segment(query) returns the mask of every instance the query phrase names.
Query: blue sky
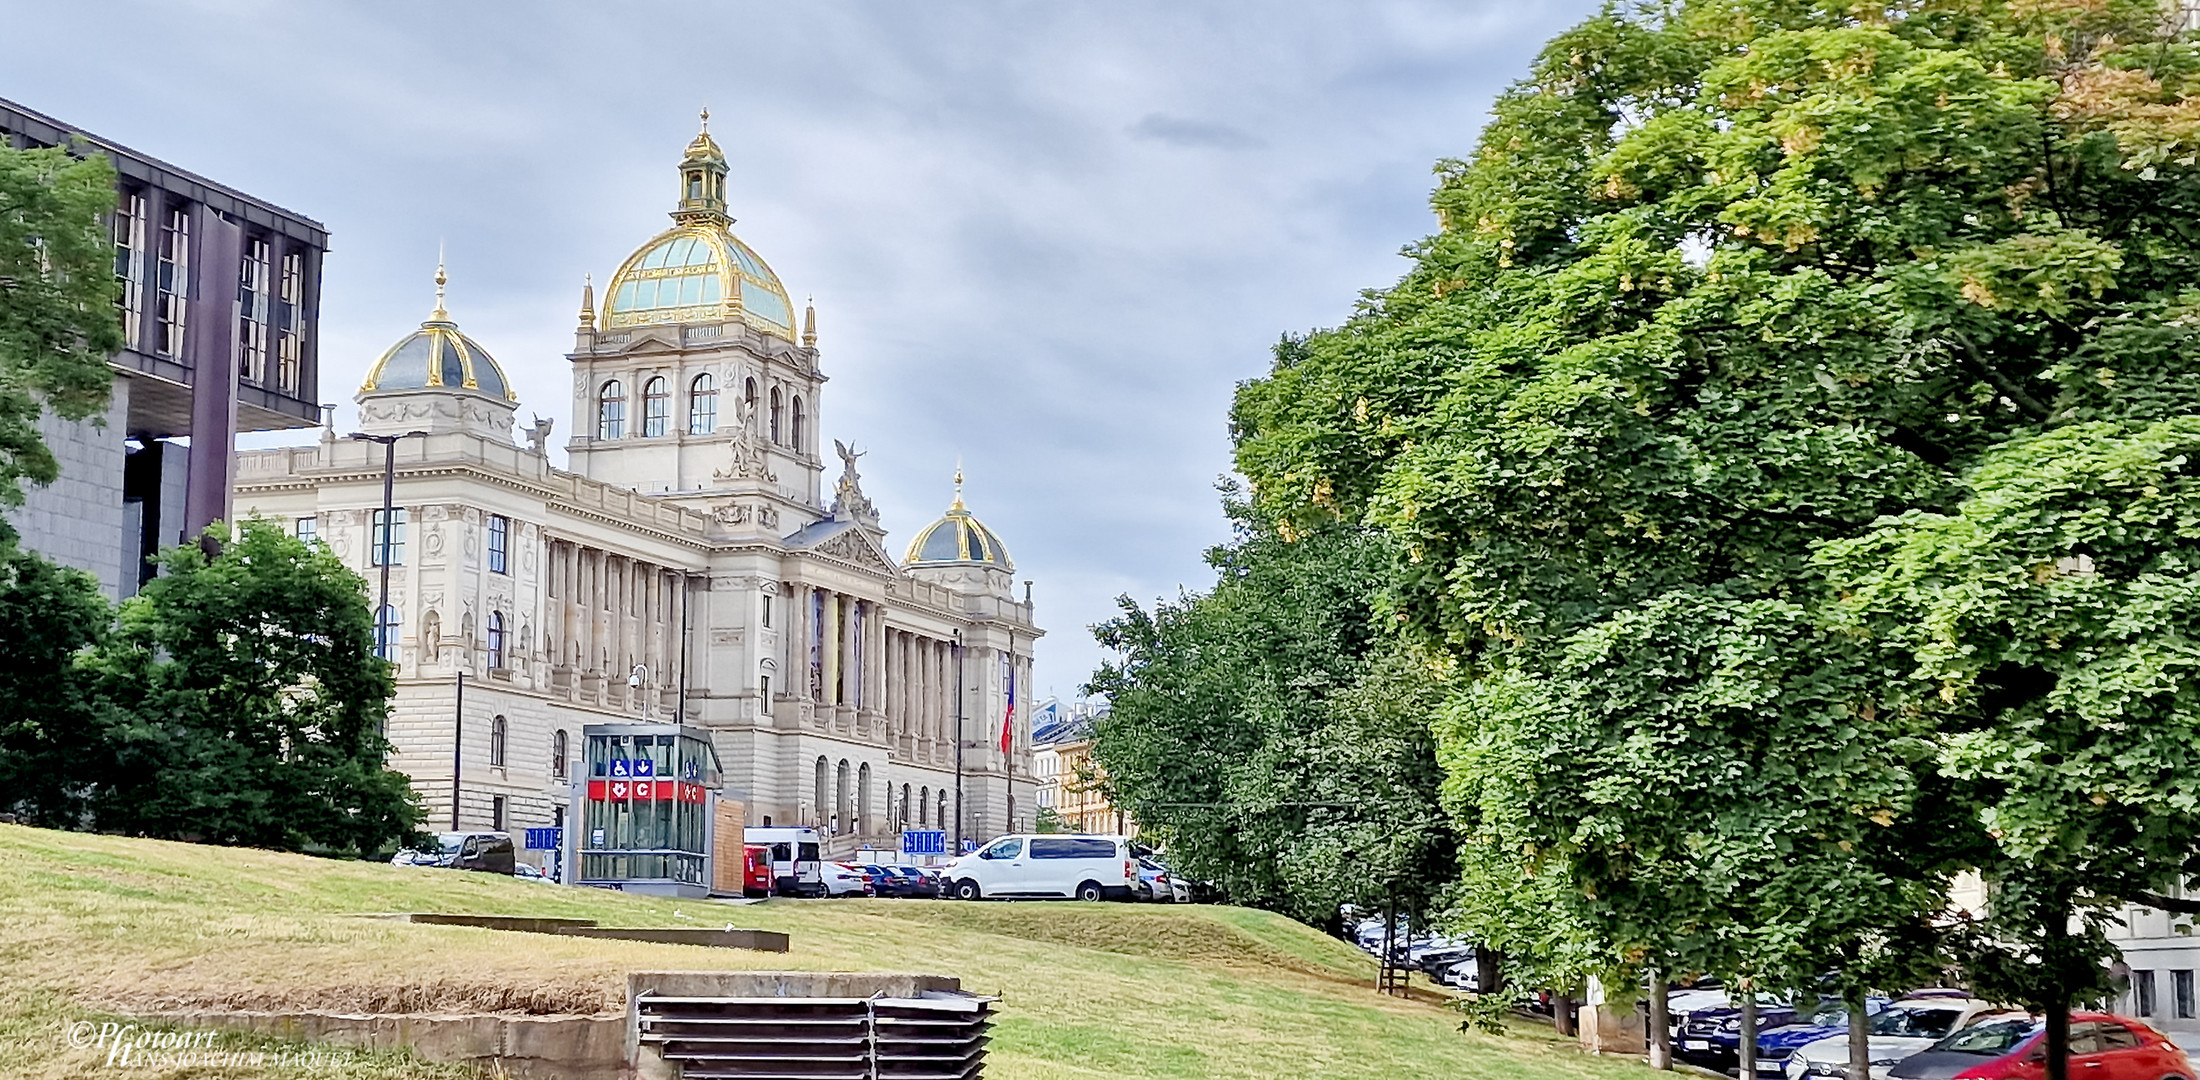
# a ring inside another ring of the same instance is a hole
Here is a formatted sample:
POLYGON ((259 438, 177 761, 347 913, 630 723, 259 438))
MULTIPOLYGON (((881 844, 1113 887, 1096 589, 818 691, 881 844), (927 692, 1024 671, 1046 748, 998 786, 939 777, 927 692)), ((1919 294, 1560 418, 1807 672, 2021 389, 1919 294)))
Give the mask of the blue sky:
POLYGON ((947 505, 955 460, 965 462, 969 505, 1004 538, 1040 605, 1039 689, 1069 696, 1103 655, 1085 630, 1126 593, 1145 602, 1211 581, 1200 552, 1227 535, 1213 486, 1230 468, 1225 415, 1233 385, 1262 372, 1277 336, 1341 322, 1359 294, 1402 273, 1399 249, 1434 227, 1426 202, 1435 160, 1468 153, 1496 92, 1522 75, 1540 42, 1595 9, 1583 2, 1147 3, 277 3, 258 0, 169 0, 156 4, 0 0, 13 45, 0 81, 3 96, 321 220, 333 231, 323 293, 322 396, 343 406, 373 357, 427 314, 438 241, 448 248, 451 313, 506 366, 529 410, 571 424, 566 360, 584 272, 600 280, 665 223, 675 192, 672 168, 704 105, 732 166, 728 189, 737 232, 773 266, 797 300, 815 295, 827 385, 822 434, 864 447, 864 480, 896 548, 947 505))

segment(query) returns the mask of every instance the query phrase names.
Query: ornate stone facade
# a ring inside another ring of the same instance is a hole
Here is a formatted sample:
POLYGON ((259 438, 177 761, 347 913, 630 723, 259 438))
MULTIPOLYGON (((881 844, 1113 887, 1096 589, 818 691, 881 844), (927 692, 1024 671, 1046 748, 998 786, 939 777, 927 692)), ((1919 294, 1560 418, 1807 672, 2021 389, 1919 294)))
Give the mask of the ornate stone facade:
MULTIPOLYGON (((570 469, 551 466, 547 420, 513 434, 516 405, 495 362, 441 310, 378 361, 359 397, 365 434, 397 437, 389 604, 400 687, 390 730, 396 766, 412 776, 436 829, 452 823, 454 742, 459 825, 513 829, 557 823, 575 778, 583 724, 677 717, 711 732, 730 796, 746 803, 749 823, 814 824, 835 832, 842 850, 866 842, 890 849, 901 827, 955 827, 958 761, 965 837, 1031 828, 1034 809, 1028 720, 1018 717, 1007 754, 999 747, 1010 682, 1028 689, 1031 644, 1041 633, 995 538, 979 558, 892 557, 849 448, 829 506, 818 449, 824 381, 811 312, 797 341, 784 291, 767 266, 733 236, 722 208, 723 160, 705 133, 688 149, 675 228, 644 245, 612 279, 600 311, 588 289, 573 349, 570 469)), ((325 433, 319 445, 239 454, 236 511, 286 521, 315 535, 377 587, 376 537, 385 459, 383 446, 325 433)), ((969 516, 957 506, 918 538, 969 516)))

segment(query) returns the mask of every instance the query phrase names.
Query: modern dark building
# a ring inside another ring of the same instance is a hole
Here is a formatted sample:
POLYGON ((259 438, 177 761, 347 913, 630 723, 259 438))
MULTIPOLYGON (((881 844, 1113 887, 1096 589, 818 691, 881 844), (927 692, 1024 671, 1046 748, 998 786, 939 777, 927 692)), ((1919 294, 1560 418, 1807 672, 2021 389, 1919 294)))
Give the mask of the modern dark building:
POLYGON ((43 422, 44 438, 62 464, 62 478, 49 487, 29 489, 26 505, 8 515, 28 546, 60 562, 94 572, 114 599, 131 595, 152 573, 145 557, 229 516, 235 433, 313 426, 320 420, 317 359, 320 274, 328 233, 320 223, 0 98, 0 137, 16 148, 78 144, 109 156, 119 175, 116 207, 111 217, 116 273, 126 286, 119 310, 127 344, 111 361, 117 377, 105 422, 70 423, 48 413, 43 422))

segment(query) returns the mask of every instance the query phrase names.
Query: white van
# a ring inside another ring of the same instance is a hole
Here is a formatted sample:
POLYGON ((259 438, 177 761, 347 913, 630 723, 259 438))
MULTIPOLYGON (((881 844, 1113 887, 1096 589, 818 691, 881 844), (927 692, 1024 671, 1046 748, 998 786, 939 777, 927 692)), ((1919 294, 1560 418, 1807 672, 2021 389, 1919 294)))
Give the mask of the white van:
POLYGON ((744 830, 744 840, 747 845, 768 847, 774 886, 775 895, 825 897, 828 892, 820 856, 821 839, 818 829, 803 827, 751 827, 744 830))
POLYGON ((1136 860, 1127 837, 1108 835, 1058 834, 1017 834, 997 838, 978 851, 954 860, 943 871, 954 897, 969 901, 989 897, 1073 897, 1080 900, 1129 899, 1140 884, 1136 860))

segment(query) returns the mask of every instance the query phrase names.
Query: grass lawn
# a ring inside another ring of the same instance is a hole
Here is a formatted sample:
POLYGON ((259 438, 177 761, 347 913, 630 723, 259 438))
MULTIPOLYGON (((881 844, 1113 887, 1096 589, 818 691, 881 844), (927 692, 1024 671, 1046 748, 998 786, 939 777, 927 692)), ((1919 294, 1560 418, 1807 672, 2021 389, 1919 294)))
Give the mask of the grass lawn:
MULTIPOLYGON (((1481 1080, 1599 1080, 1646 1076, 1638 1064, 1592 1058, 1530 1026, 1504 1038, 1460 1033, 1449 1010, 1374 994, 1371 961, 1352 948, 1276 916, 1235 908, 1109 904, 888 901, 779 901, 743 906, 649 898, 467 874, 0 826, 0 1076, 43 1079, 82 1076, 294 1078, 310 1071, 287 1063, 206 1071, 103 1068, 98 1052, 70 1049, 66 1025, 182 1008, 615 1013, 622 1010, 625 971, 744 968, 921 972, 960 976, 966 989, 1003 997, 986 1074, 993 1080, 1072 1078, 1465 1077, 1481 1080), (794 942, 788 954, 578 939, 391 922, 361 915, 408 911, 584 917, 619 926, 727 926, 785 931, 794 942)), ((460 1077, 466 1070, 389 1055, 350 1055, 342 1077, 460 1077)), ((239 1036, 217 1046, 284 1050, 239 1036)))

